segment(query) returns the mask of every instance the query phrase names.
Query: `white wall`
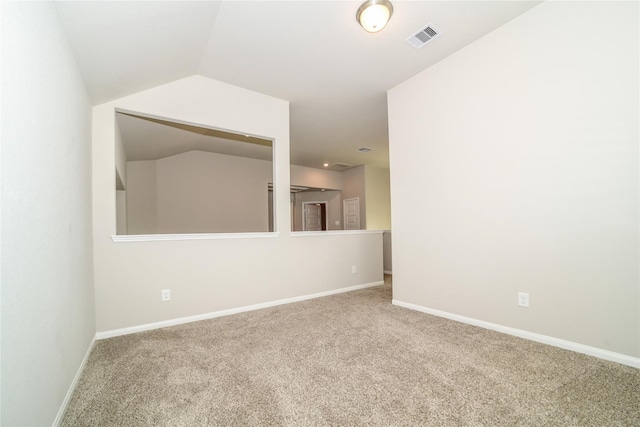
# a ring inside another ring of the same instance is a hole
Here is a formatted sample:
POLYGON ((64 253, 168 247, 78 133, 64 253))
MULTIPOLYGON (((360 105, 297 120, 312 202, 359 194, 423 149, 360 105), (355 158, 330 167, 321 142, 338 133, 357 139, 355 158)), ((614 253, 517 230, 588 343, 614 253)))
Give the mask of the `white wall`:
POLYGON ((389 107, 394 271, 394 296, 397 300, 635 357, 640 356, 638 248, 638 88, 638 2, 545 2, 388 92, 389 107), (530 293, 530 308, 517 307, 517 292, 530 293))
POLYGON ((362 229, 367 229, 366 194, 365 166, 357 166, 342 172, 343 178, 343 184, 342 199, 344 200, 354 198, 359 198, 360 227, 362 229))
POLYGON ((390 173, 389 169, 373 167, 366 164, 364 171, 365 173, 365 189, 366 211, 366 229, 371 230, 387 230, 391 228, 391 213, 390 190, 390 173))
POLYGON ((307 167, 296 165, 290 165, 290 179, 292 185, 304 186, 318 188, 322 188, 336 190, 341 190, 343 185, 343 177, 342 172, 333 171, 307 167))
POLYGON ((267 161, 199 151, 193 151, 157 160, 157 191, 158 233, 229 232, 267 232, 269 228, 268 217, 268 185, 272 180, 272 162, 267 161))
POLYGON ((289 106, 287 102, 199 76, 194 76, 94 107, 93 112, 93 148, 94 240, 97 330, 101 332, 207 313, 382 281, 382 235, 373 233, 350 235, 291 236, 290 228, 289 106), (110 237, 116 233, 114 188, 115 174, 114 145, 115 108, 148 116, 265 137, 274 140, 275 224, 280 237, 255 237, 232 239, 177 241, 115 242, 110 237), (160 298, 162 289, 171 289, 172 301, 163 303, 160 298), (351 265, 358 265, 358 274, 351 274, 351 265))
MULTIPOLYGON (((126 184, 127 180, 127 155, 123 143, 120 126, 116 122, 115 135, 115 147, 114 147, 116 163, 115 164, 116 172, 118 180, 117 182, 122 184, 126 184)), ((119 188, 124 190, 127 188, 119 188)))
POLYGON ((5 426, 47 426, 54 422, 95 335, 91 232, 91 181, 90 104, 74 60, 52 3, 30 2, 2 2, 2 131, 2 209, 1 372, 1 424, 5 426))
POLYGON ((272 162, 195 150, 157 160, 127 162, 128 171, 129 234, 243 232, 267 232, 269 228, 268 184, 272 181, 272 162))
POLYGON ((388 273, 392 273, 393 270, 392 265, 392 232, 389 230, 384 231, 383 238, 383 268, 384 272, 388 273))
POLYGON ((123 235, 127 234, 127 215, 126 198, 127 196, 126 191, 120 190, 116 190, 116 217, 117 231, 116 229, 118 235, 123 235))
MULTIPOLYGON (((137 161, 126 162, 127 178, 126 205, 126 226, 127 234, 153 234, 158 232, 158 222, 157 201, 158 197, 157 184, 157 163, 154 159, 153 160, 137 161)), ((119 223, 117 227, 121 227, 119 223)))

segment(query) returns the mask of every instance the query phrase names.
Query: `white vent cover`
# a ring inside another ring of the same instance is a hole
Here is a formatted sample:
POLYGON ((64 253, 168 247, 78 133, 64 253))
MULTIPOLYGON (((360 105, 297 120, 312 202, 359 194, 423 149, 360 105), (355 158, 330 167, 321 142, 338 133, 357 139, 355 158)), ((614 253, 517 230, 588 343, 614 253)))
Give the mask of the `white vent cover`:
POLYGON ((334 162, 329 165, 330 168, 341 169, 345 169, 353 167, 353 165, 351 164, 344 163, 338 162, 334 162))
POLYGON ((433 40, 442 34, 442 33, 431 24, 427 24, 427 25, 412 35, 405 39, 405 42, 416 49, 420 48, 429 42, 433 40))

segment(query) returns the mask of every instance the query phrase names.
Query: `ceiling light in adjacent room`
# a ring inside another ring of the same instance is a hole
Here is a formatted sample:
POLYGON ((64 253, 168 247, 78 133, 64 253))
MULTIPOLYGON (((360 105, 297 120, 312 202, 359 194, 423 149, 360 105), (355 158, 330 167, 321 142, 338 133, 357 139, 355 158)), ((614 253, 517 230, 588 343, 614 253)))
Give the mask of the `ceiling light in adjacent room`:
POLYGON ((383 29, 392 15, 393 11, 393 7, 389 0, 368 0, 360 6, 356 14, 356 18, 360 25, 367 31, 373 33, 377 32, 383 29))

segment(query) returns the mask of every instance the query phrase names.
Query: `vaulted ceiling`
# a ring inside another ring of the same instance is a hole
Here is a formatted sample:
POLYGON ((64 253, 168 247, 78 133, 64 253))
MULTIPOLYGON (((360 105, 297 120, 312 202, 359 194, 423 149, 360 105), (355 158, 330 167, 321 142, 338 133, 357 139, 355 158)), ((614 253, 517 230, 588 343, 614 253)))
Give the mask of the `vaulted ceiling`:
POLYGON ((56 3, 63 26, 67 33, 92 102, 98 104, 196 74, 290 101, 291 162, 295 164, 321 168, 324 162, 338 162, 388 167, 388 137, 386 91, 540 3, 536 1, 393 1, 394 13, 387 27, 379 33, 366 33, 354 19, 361 1, 324 1, 68 1, 56 3), (443 34, 418 50, 404 43, 405 39, 430 22, 443 34), (356 151, 361 147, 373 148, 371 152, 363 153, 356 151))

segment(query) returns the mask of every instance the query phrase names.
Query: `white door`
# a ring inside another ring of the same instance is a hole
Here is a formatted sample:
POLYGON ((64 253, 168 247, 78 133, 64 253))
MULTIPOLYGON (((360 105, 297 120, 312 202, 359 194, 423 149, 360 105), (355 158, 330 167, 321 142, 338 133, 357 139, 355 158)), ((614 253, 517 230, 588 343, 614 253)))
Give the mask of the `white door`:
POLYGON ((359 200, 360 198, 354 198, 350 199, 343 200, 344 224, 344 230, 359 230, 360 228, 359 200))
POLYGON ((320 204, 314 203, 304 203, 303 230, 308 231, 322 231, 322 225, 321 221, 322 217, 321 212, 321 208, 320 204))

